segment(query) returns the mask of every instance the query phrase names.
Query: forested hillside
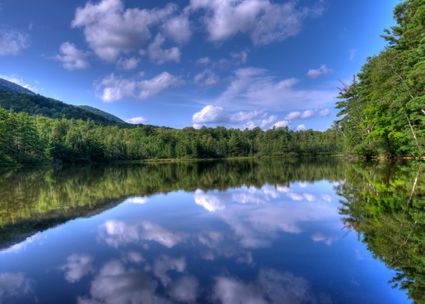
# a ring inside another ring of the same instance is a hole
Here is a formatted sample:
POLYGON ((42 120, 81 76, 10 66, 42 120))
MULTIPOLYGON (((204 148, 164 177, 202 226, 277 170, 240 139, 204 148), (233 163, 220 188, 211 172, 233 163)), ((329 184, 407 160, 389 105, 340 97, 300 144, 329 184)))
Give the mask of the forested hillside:
POLYGON ((384 39, 388 42, 387 46, 380 54, 369 59, 351 85, 341 89, 340 100, 336 107, 340 109, 338 125, 344 136, 345 147, 348 152, 367 157, 385 156, 390 158, 399 156, 422 157, 425 152, 425 0, 407 0, 397 6, 394 11, 394 15, 397 25, 385 31, 384 39))
POLYGON ((16 85, 12 87, 1 86, 5 81, 1 79, 0 84, 0 107, 13 110, 16 112, 24 112, 33 115, 40 115, 52 118, 61 118, 74 119, 91 120, 103 124, 125 124, 125 122, 112 115, 90 107, 86 108, 67 104, 57 100, 32 93, 31 91, 25 92, 25 88, 16 85))
POLYGON ((48 162, 104 162, 122 160, 133 160, 167 158, 215 158, 249 156, 280 156, 334 154, 341 151, 340 136, 337 129, 331 129, 325 132, 309 130, 305 131, 291 131, 286 128, 282 128, 264 131, 258 128, 252 130, 226 129, 222 127, 212 129, 204 128, 197 130, 192 128, 176 129, 147 126, 139 126, 132 128, 102 125, 91 121, 59 119, 53 119, 40 116, 30 116, 25 113, 17 113, 0 108, 0 164, 18 164, 48 162))

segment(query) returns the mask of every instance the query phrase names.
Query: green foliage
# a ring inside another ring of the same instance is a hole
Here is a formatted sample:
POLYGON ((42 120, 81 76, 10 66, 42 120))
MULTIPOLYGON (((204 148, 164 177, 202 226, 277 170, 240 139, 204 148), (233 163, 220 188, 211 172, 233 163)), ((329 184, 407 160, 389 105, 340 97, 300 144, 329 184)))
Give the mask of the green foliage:
POLYGON ((368 59, 361 72, 351 85, 341 90, 337 107, 340 111, 339 116, 341 117, 337 124, 342 131, 346 149, 349 153, 356 154, 370 158, 379 155, 384 155, 388 157, 405 156, 419 157, 424 156, 425 150, 425 21, 425 0, 406 0, 395 8, 394 15, 398 25, 386 31, 384 37, 389 43, 388 47, 378 55, 368 59))
POLYGON ((111 125, 113 124, 126 125, 126 123, 112 115, 90 107, 80 107, 67 104, 57 100, 45 97, 41 95, 31 94, 7 90, 3 90, 0 85, 0 107, 18 112, 24 112, 30 115, 40 115, 52 118, 81 119, 82 120, 91 120, 101 124, 111 125))
POLYGON ((361 235, 369 250, 389 267, 395 270, 397 274, 391 282, 396 287, 407 290, 410 297, 417 303, 425 303, 425 189, 424 168, 421 163, 412 163, 395 166, 391 164, 379 164, 375 166, 349 166, 345 178, 346 182, 340 186, 339 192, 345 199, 341 212, 344 216, 346 224, 354 229, 361 235))
POLYGON ((339 135, 337 129, 331 129, 325 132, 311 130, 296 132, 284 128, 265 131, 259 129, 247 130, 216 128, 204 128, 197 130, 192 128, 178 129, 164 128, 141 125, 131 128, 98 124, 92 121, 57 119, 52 119, 40 116, 33 117, 26 114, 7 111, 0 108, 0 162, 4 164, 18 164, 48 162, 75 163, 101 162, 150 159, 199 158, 217 158, 251 156, 270 156, 307 155, 334 154, 340 151, 339 135))

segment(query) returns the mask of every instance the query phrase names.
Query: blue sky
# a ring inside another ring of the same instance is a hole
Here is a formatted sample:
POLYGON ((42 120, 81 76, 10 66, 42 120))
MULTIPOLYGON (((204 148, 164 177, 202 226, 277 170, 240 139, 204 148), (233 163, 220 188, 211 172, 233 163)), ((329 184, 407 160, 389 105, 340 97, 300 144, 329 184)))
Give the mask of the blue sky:
POLYGON ((377 53, 385 45, 379 36, 383 29, 393 24, 392 11, 398 0, 360 0, 352 1, 330 0, 198 0, 182 1, 114 0, 74 1, 28 0, 0 0, 0 76, 28 86, 38 93, 70 103, 94 106, 129 121, 176 127, 221 125, 237 128, 288 126, 292 129, 309 128, 323 130, 331 126, 335 118, 334 103, 340 81, 348 82, 360 69, 367 57, 377 53))

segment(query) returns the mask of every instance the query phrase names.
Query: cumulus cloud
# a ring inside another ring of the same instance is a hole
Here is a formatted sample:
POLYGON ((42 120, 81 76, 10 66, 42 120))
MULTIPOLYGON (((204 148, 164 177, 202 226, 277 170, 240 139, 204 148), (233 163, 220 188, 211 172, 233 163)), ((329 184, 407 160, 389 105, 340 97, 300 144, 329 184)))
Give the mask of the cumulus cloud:
POLYGON ((93 271, 92 265, 93 259, 91 256, 84 254, 74 254, 67 257, 66 263, 61 268, 65 274, 65 278, 68 282, 73 283, 77 282, 83 277, 89 273, 93 271))
POLYGON ((330 112, 329 109, 325 108, 325 109, 318 110, 312 109, 301 111, 294 111, 287 114, 284 118, 284 119, 288 121, 292 121, 298 119, 306 119, 314 117, 323 117, 328 116, 330 112))
POLYGON ((130 9, 125 8, 122 0, 103 0, 97 3, 87 2, 85 6, 77 8, 74 18, 72 22, 72 28, 83 28, 86 41, 95 54, 105 61, 114 62, 121 54, 139 50, 148 42, 151 37, 151 29, 170 17, 176 12, 177 6, 173 4, 169 4, 163 8, 157 9, 140 9, 136 8, 130 9))
POLYGON ((277 128, 281 128, 286 127, 290 124, 289 123, 287 120, 280 120, 273 124, 273 127, 277 128))
POLYGON ((11 302, 15 302, 17 299, 22 298, 27 295, 31 293, 33 289, 31 281, 22 273, 6 272, 0 274, 0 302, 5 303, 11 302))
POLYGON ((194 128, 201 128, 202 126, 229 125, 233 127, 238 127, 244 129, 246 128, 251 129, 257 127, 265 129, 271 128, 277 119, 276 115, 271 115, 259 110, 232 112, 226 112, 224 108, 220 106, 211 105, 207 105, 192 116, 192 120, 194 128))
POLYGON ((311 239, 315 242, 319 242, 323 243, 328 246, 332 245, 336 240, 337 242, 337 237, 333 236, 328 236, 321 232, 317 232, 311 236, 311 239))
POLYGON ((280 110, 284 108, 287 110, 298 109, 302 107, 309 109, 314 108, 319 108, 327 104, 332 103, 337 93, 335 89, 324 89, 320 90, 312 89, 304 89, 298 88, 299 81, 295 78, 277 79, 269 74, 267 70, 258 68, 249 67, 236 70, 233 78, 227 88, 216 98, 208 103, 215 104, 229 108, 253 107, 264 108, 270 110, 280 110))
POLYGON ((164 23, 163 27, 163 31, 166 36, 178 43, 184 43, 189 41, 192 35, 190 27, 190 23, 187 15, 180 15, 171 18, 164 23))
POLYGON ((181 80, 175 76, 167 72, 163 72, 151 79, 140 81, 140 89, 139 98, 147 98, 151 96, 155 95, 166 89, 179 85, 181 82, 181 80))
POLYGON ((183 272, 186 268, 186 261, 184 257, 176 258, 170 257, 166 255, 163 255, 156 259, 154 263, 153 272, 157 278, 161 281, 162 285, 166 286, 172 281, 168 274, 169 271, 183 272))
POLYGON ((91 283, 90 288, 90 297, 78 297, 78 304, 85 304, 102 303, 106 304, 125 303, 167 303, 167 301, 155 295, 155 290, 157 287, 157 283, 151 278, 142 272, 140 271, 127 269, 121 262, 114 260, 105 264, 100 270, 91 283))
POLYGON ((333 70, 329 68, 329 67, 325 65, 321 65, 319 68, 315 69, 310 69, 307 73, 307 75, 311 78, 315 79, 320 77, 323 76, 331 74, 333 71, 333 70))
POLYGON ((163 72, 150 79, 140 80, 123 78, 112 74, 109 75, 103 79, 98 87, 99 97, 105 102, 112 102, 120 100, 126 97, 133 97, 143 99, 153 96, 169 88, 179 85, 181 82, 179 78, 167 72, 163 72))
POLYGON ((194 76, 194 82, 205 86, 209 86, 217 84, 219 80, 217 75, 209 69, 205 69, 205 70, 199 73, 194 76))
POLYGON ((138 86, 138 82, 133 80, 123 78, 115 76, 114 74, 110 74, 110 75, 104 78, 101 82, 100 86, 101 90, 100 97, 104 102, 112 102, 120 100, 126 97, 131 97, 135 95, 135 92, 138 86))
POLYGON ((148 221, 142 221, 132 224, 128 224, 122 221, 110 220, 101 225, 100 236, 109 246, 118 247, 128 244, 134 243, 139 244, 148 241, 156 242, 168 248, 172 248, 185 239, 185 234, 172 232, 158 225, 148 221))
POLYGON ((214 212, 225 209, 225 205, 224 202, 214 195, 206 194, 203 190, 197 189, 194 194, 194 200, 196 204, 201 206, 210 212, 214 212))
POLYGON ((80 50, 72 43, 68 42, 63 42, 60 47, 59 54, 54 57, 56 60, 60 61, 65 69, 70 70, 80 70, 85 69, 89 67, 89 63, 87 59, 88 55, 87 53, 80 50))
POLYGON ((197 297, 199 284, 197 279, 192 276, 185 276, 178 279, 171 284, 169 291, 171 297, 181 302, 188 303, 195 303, 197 297))
POLYGON ((29 46, 29 39, 27 35, 18 31, 12 30, 0 29, 0 56, 11 55, 18 55, 21 51, 29 46))
POLYGON ((296 127, 296 131, 302 131, 306 130, 306 126, 303 124, 301 124, 296 127))
POLYGON ((177 47, 172 47, 168 49, 161 48, 165 40, 160 33, 155 38, 153 42, 149 45, 148 50, 149 59, 158 64, 162 64, 171 61, 178 62, 176 63, 180 62, 180 58, 181 54, 180 49, 177 47))
POLYGON ((303 223, 321 222, 327 220, 335 219, 339 217, 338 211, 337 207, 331 205, 322 198, 322 200, 316 195, 307 191, 298 192, 291 188, 281 187, 274 187, 267 184, 260 188, 250 187, 244 187, 226 192, 211 191, 205 192, 201 190, 197 190, 194 195, 195 203, 202 206, 209 212, 215 212, 223 221, 229 225, 242 247, 247 248, 259 248, 269 246, 272 240, 278 236, 280 232, 291 233, 301 233, 303 230, 303 223))
POLYGON ((306 17, 320 14, 320 7, 308 8, 298 7, 295 2, 279 3, 273 3, 268 0, 234 1, 218 1, 192 0, 188 8, 191 11, 201 11, 206 13, 202 19, 208 33, 209 40, 216 42, 225 40, 239 34, 245 34, 249 36, 254 44, 261 45, 284 40, 299 33, 302 26, 302 22, 306 17))
POLYGON ((132 57, 128 58, 120 58, 117 63, 119 68, 123 69, 124 70, 132 70, 136 68, 140 62, 140 59, 139 59, 135 57, 132 57))
POLYGON ((199 64, 205 65, 210 63, 211 61, 212 60, 208 57, 202 57, 198 59, 197 62, 199 64))
POLYGON ((212 125, 227 124, 233 127, 246 128, 250 128, 259 127, 265 129, 270 128, 279 121, 276 127, 288 126, 291 121, 297 119, 306 119, 315 116, 326 116, 330 113, 328 109, 315 110, 333 102, 337 92, 333 89, 324 89, 320 90, 310 89, 301 89, 297 87, 298 79, 290 78, 281 80, 277 79, 268 73, 267 70, 249 67, 236 70, 233 78, 230 83, 220 95, 211 99, 198 101, 207 105, 198 112, 193 115, 192 120, 195 127, 200 127, 204 125, 212 125), (279 119, 273 112, 284 110, 298 109, 301 107, 307 108, 304 110, 298 110, 288 113, 283 119, 279 119), (234 111, 242 109, 245 116, 254 116, 250 119, 237 119, 240 115, 234 111))
POLYGON ((255 281, 246 283, 232 277, 226 276, 220 276, 216 278, 213 294, 213 298, 224 304, 239 303, 262 304, 267 304, 312 303, 316 303, 317 299, 314 294, 308 282, 304 278, 296 276, 287 272, 280 272, 273 270, 265 269, 261 269, 255 281))
MULTIPOLYGON (((123 202, 125 203, 140 204, 144 204, 148 202, 148 197, 144 196, 133 196, 128 198, 123 202)), ((135 120, 139 119, 136 116, 135 120)))

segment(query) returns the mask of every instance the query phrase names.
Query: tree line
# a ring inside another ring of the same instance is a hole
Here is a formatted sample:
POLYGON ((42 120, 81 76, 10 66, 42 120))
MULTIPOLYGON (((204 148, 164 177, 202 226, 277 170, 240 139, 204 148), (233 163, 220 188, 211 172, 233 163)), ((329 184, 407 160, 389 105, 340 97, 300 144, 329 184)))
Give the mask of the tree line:
POLYGON ((285 156, 331 154, 340 153, 342 146, 339 132, 335 127, 324 132, 310 130, 302 131, 292 131, 287 128, 278 128, 264 131, 259 128, 250 130, 228 129, 223 127, 198 129, 191 128, 177 129, 139 125, 134 127, 104 125, 91 121, 60 119, 54 119, 41 116, 31 116, 25 113, 18 113, 0 108, 0 164, 22 164, 48 162, 75 163, 102 162, 155 159, 179 159, 218 158, 252 156, 285 156))
POLYGON ((407 156, 418 158, 424 156, 425 150, 425 0, 406 0, 394 8, 394 15, 397 25, 386 31, 383 37, 388 43, 387 47, 376 56, 370 57, 351 85, 342 87, 337 106, 340 110, 338 125, 344 137, 345 149, 351 153, 371 158, 382 156, 389 158, 407 156))

